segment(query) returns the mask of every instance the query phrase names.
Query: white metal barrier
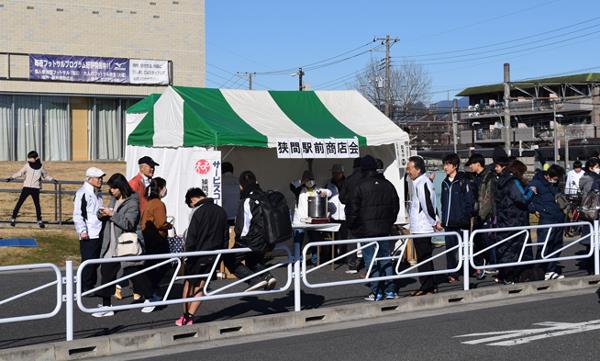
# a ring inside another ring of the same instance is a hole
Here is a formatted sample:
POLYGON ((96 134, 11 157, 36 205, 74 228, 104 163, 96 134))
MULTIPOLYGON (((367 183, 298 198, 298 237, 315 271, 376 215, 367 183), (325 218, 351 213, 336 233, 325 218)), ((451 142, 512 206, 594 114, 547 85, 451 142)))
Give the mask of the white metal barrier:
POLYGON ((405 278, 412 278, 422 276, 445 274, 457 272, 463 267, 464 251, 463 236, 456 232, 436 232, 438 233, 406 235, 348 240, 310 242, 303 248, 301 269, 302 279, 305 286, 311 288, 319 288, 384 281, 405 278), (456 237, 457 245, 447 249, 433 256, 407 268, 402 270, 400 268, 401 262, 396 262, 395 275, 388 276, 370 277, 371 272, 376 262, 387 260, 391 261, 396 260, 401 260, 404 256, 406 249, 405 245, 407 239, 417 239, 437 237, 444 237, 447 236, 456 237), (307 277, 309 274, 368 247, 375 247, 373 259, 369 263, 365 277, 360 279, 344 280, 331 282, 311 283, 307 277), (357 248, 343 254, 312 268, 308 269, 306 263, 308 250, 315 247, 347 245, 348 244, 356 244, 357 248), (455 251, 457 252, 457 266, 451 269, 444 268, 428 272, 410 272, 425 264, 431 262, 438 258, 455 251), (403 243, 400 254, 381 257, 377 257, 380 242, 398 241, 402 239, 403 243))
POLYGON ((130 262, 139 262, 155 260, 163 260, 151 266, 142 268, 132 273, 82 293, 81 282, 76 282, 76 298, 79 309, 84 312, 91 313, 110 310, 115 311, 157 306, 165 306, 196 301, 202 301, 278 293, 287 291, 292 283, 292 257, 288 248, 284 246, 277 246, 274 250, 283 250, 287 256, 287 261, 277 263, 246 278, 240 279, 215 290, 209 291, 208 286, 223 255, 253 252, 248 248, 239 248, 210 251, 188 252, 181 253, 108 258, 88 260, 82 263, 77 270, 77 281, 81 280, 81 275, 84 268, 92 264, 100 264, 130 262), (172 261, 177 263, 166 292, 162 300, 139 304, 113 305, 115 306, 89 308, 84 305, 82 296, 91 295, 101 289, 112 286, 136 276, 171 263, 172 261), (226 293, 222 292, 248 280, 259 276, 282 266, 287 266, 287 281, 282 287, 271 290, 226 293), (207 278, 204 289, 204 296, 197 297, 168 299, 174 283, 178 280, 183 280, 193 278, 207 278), (181 259, 187 257, 200 257, 203 256, 215 256, 210 273, 194 275, 178 276, 182 263, 181 259))
POLYGON ((32 264, 24 265, 6 266, 0 267, 0 272, 20 271, 27 270, 35 270, 48 269, 54 272, 55 278, 54 280, 45 284, 5 299, 0 301, 0 306, 27 296, 51 287, 55 286, 56 290, 56 303, 54 308, 51 312, 40 314, 35 314, 22 316, 3 318, 0 319, 0 324, 16 322, 37 320, 41 319, 52 318, 60 312, 62 305, 62 283, 63 281, 60 270, 56 265, 48 263, 44 263, 42 264, 32 264))
POLYGON ((536 264, 569 260, 585 259, 594 256, 595 274, 599 274, 598 247, 598 221, 593 223, 587 222, 580 222, 514 227, 480 229, 475 231, 470 234, 469 243, 469 262, 471 267, 483 270, 536 264), (519 258, 512 262, 476 264, 476 258, 485 254, 495 249, 501 245, 512 241, 521 243, 519 258), (558 249, 546 255, 546 252, 552 232, 564 232, 564 228, 581 225, 582 229, 581 237, 569 242, 558 249), (507 234, 506 237, 474 253, 474 246, 475 238, 479 235, 496 235, 499 234, 507 234), (567 256, 556 256, 565 250, 575 245, 581 244, 584 240, 590 240, 590 245, 589 250, 586 254, 567 256), (539 259, 523 260, 527 247, 542 247, 539 259), (531 231, 547 230, 545 239, 532 242, 531 231))

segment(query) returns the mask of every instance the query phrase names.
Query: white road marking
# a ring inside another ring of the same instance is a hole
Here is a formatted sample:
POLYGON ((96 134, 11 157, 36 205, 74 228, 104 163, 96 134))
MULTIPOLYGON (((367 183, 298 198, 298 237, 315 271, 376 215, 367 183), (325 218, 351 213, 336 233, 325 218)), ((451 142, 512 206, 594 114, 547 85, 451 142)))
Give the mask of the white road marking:
POLYGON ((551 322, 551 321, 532 324, 535 326, 544 326, 540 328, 516 330, 498 331, 468 334, 455 336, 456 337, 473 337, 490 336, 474 340, 461 342, 464 344, 474 345, 479 344, 485 344, 489 346, 513 346, 523 344, 542 339, 596 330, 600 330, 600 320, 594 320, 590 321, 577 323, 551 322))

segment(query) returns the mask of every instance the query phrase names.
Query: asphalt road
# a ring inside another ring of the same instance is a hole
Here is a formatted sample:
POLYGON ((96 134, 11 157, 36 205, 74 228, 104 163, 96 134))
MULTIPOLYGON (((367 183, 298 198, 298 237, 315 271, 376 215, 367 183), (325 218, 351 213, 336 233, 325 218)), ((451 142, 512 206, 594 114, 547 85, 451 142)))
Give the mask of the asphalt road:
POLYGON ((492 303, 483 309, 476 305, 470 305, 461 310, 433 316, 426 312, 413 314, 414 319, 402 320, 370 320, 371 325, 338 324, 336 330, 320 332, 309 329, 299 330, 298 335, 280 338, 276 335, 262 335, 263 341, 248 342, 244 339, 230 340, 231 345, 220 347, 208 344, 195 346, 193 350, 183 350, 175 348, 137 354, 119 355, 120 360, 143 360, 154 361, 164 360, 179 361, 208 360, 214 361, 225 360, 263 361, 276 360, 340 360, 349 361, 380 360, 487 360, 526 360, 530 361, 597 360, 600 356, 600 305, 597 297, 591 290, 574 292, 574 296, 558 298, 547 298, 533 297, 526 303, 496 306, 492 303), (484 335, 479 333, 493 333, 484 335))
MULTIPOLYGON (((143 314, 138 310, 130 310, 119 312, 113 317, 98 319, 80 311, 75 304, 74 325, 74 339, 106 335, 121 332, 127 332, 172 326, 181 313, 181 305, 173 305, 149 314, 143 314)), ((203 302, 195 320, 197 323, 267 314, 293 311, 293 289, 269 296, 238 298, 203 302)), ((65 314, 64 307, 58 315, 50 319, 4 324, 0 324, 0 348, 7 348, 47 342, 65 341, 65 314)), ((332 288, 310 289, 303 287, 302 296, 302 308, 307 309, 353 303, 362 303, 369 290, 362 284, 332 288)), ((22 299, 0 306, 0 318, 51 311, 56 303, 54 290, 48 289, 22 299)), ((46 272, 0 273, 0 298, 8 297, 38 286, 50 280, 50 274, 46 272)), ((310 275, 311 282, 318 282, 350 279, 364 277, 364 274, 352 275, 345 275, 346 265, 339 265, 334 272, 328 266, 310 275)), ((581 261, 567 261, 563 263, 565 276, 570 277, 583 276, 589 274, 582 267, 581 261)), ((403 296, 418 288, 418 281, 414 279, 404 279, 398 282, 399 294, 403 296)), ((439 292, 462 289, 462 282, 454 285, 445 284, 445 276, 440 276, 439 292)), ((494 279, 488 276, 484 281, 477 281, 471 278, 472 287, 495 287, 494 279)), ((275 274, 282 285, 286 279, 285 272, 280 268, 275 274)), ((88 307, 95 306, 100 299, 87 297, 84 301, 88 307)), ((181 285, 176 285, 172 291, 174 297, 181 295, 181 285)), ((445 262, 442 256, 436 260, 436 267, 441 268, 445 262)), ((581 252, 583 247, 575 247, 568 252, 581 252)), ((131 302, 131 298, 127 297, 122 303, 131 302)))

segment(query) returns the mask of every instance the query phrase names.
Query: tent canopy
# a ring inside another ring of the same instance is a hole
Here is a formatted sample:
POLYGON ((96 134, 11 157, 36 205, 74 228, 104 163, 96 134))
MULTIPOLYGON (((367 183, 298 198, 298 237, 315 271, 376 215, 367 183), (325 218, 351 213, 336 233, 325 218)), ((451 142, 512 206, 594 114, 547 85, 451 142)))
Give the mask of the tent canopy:
POLYGON ((154 147, 173 147, 246 146, 264 148, 276 147, 278 139, 342 139, 357 138, 361 147, 407 142, 409 136, 356 91, 263 91, 178 87, 168 87, 162 95, 152 94, 126 110, 130 119, 134 119, 134 124, 128 124, 127 145, 154 147))

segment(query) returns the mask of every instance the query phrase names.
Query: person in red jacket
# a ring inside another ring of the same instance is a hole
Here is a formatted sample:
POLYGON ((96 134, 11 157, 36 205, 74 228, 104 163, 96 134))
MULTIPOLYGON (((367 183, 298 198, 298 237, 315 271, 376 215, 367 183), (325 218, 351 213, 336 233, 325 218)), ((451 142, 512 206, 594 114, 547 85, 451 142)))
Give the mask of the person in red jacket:
POLYGON ((139 202, 140 214, 142 213, 148 200, 145 195, 145 190, 150 184, 150 182, 154 174, 155 167, 160 165, 148 156, 143 156, 138 160, 139 168, 139 173, 128 182, 133 191, 138 194, 139 202))

